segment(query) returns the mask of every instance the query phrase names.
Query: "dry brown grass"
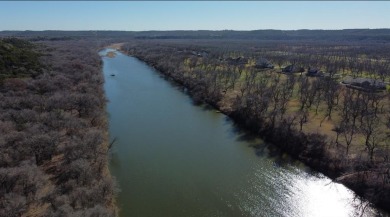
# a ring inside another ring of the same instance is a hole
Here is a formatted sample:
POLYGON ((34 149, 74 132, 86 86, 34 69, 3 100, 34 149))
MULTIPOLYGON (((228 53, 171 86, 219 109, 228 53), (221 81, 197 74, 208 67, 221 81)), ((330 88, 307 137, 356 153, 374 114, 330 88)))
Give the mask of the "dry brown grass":
POLYGON ((106 47, 107 48, 109 48, 119 50, 123 47, 124 43, 116 43, 112 44, 106 47))
MULTIPOLYGON (((303 124, 302 131, 306 134, 318 133, 327 136, 327 141, 328 143, 336 141, 337 134, 334 130, 335 128, 341 120, 341 116, 340 112, 343 101, 342 97, 340 97, 339 103, 335 107, 332 113, 331 118, 325 117, 327 107, 324 101, 321 103, 318 110, 316 115, 314 104, 309 110, 309 117, 307 122, 303 124)), ((232 107, 233 103, 237 96, 241 95, 240 89, 241 85, 245 85, 244 80, 244 73, 243 73, 236 86, 234 90, 229 90, 224 94, 223 98, 219 103, 220 109, 223 111, 228 112, 232 111, 232 107)), ((365 144, 364 136, 358 133, 353 136, 353 140, 350 149, 349 153, 350 157, 361 155, 363 150, 365 149, 364 142, 365 144)), ((294 92, 293 96, 288 103, 287 107, 286 116, 297 116, 300 109, 300 104, 299 100, 297 96, 298 90, 297 83, 294 88, 294 92)), ((385 111, 389 109, 389 103, 386 97, 383 102, 384 107, 385 111)), ((339 145, 343 146, 345 144, 345 140, 342 135, 339 135, 339 145)), ((280 74, 281 81, 284 81, 290 75, 280 74)), ((341 91, 340 96, 341 96, 346 87, 341 85, 341 91)), ((276 69, 269 72, 272 73, 277 73, 276 69)), ((388 133, 390 133, 389 129, 382 129, 388 133)), ((301 75, 297 74, 292 76, 298 77, 301 75)), ((299 128, 299 123, 296 126, 297 131, 299 128)), ((309 79, 311 80, 315 79, 310 77, 309 79)))

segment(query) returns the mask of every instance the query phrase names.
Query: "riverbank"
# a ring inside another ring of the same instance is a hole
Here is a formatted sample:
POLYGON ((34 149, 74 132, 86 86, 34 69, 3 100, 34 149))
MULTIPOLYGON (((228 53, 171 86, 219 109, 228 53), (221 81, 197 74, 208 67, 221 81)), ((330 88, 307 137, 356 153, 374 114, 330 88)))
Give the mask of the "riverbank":
MULTIPOLYGON (((357 206, 362 203, 351 190, 312 170, 300 162, 254 135, 238 127, 230 118, 221 114, 206 104, 200 106, 194 105, 185 88, 179 85, 136 58, 118 52, 115 58, 104 58, 105 92, 108 100, 107 111, 109 115, 111 140, 117 138, 111 154, 110 169, 121 189, 117 196, 117 203, 120 209, 120 216, 169 216, 173 217, 192 216, 308 216, 352 216, 362 212, 357 206), (116 77, 110 76, 115 72, 116 77)), ((372 216, 381 212, 368 205, 366 216, 372 216)))
MULTIPOLYGON (((233 119, 239 126, 259 135, 267 141, 277 146, 282 150, 316 170, 347 186, 361 196, 384 209, 390 209, 386 206, 390 201, 388 194, 389 190, 389 186, 373 179, 367 179, 367 171, 361 170, 349 176, 344 174, 352 167, 357 166, 335 154, 342 151, 338 147, 328 143, 325 136, 318 133, 305 133, 296 129, 294 124, 294 120, 284 119, 279 121, 271 122, 266 119, 253 118, 256 116, 248 107, 242 106, 225 106, 231 104, 224 95, 212 91, 205 95, 204 88, 208 85, 200 84, 197 80, 188 78, 174 72, 176 70, 173 66, 167 67, 167 60, 143 55, 132 50, 129 54, 136 57, 151 66, 170 79, 188 89, 188 93, 191 95, 195 102, 206 102, 233 119)), ((372 176, 382 177, 382 170, 373 170, 369 174, 372 176)), ((370 168, 370 164, 364 166, 370 168)))

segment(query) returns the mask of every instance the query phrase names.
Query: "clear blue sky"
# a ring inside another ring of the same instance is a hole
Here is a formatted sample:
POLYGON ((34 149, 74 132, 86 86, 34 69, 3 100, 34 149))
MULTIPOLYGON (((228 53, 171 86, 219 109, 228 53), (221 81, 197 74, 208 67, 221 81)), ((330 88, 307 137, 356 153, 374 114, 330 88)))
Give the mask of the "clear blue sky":
POLYGON ((226 2, 216 1, 209 2, 203 1, 193 1, 189 2, 177 1, 164 2, 160 1, 154 2, 150 1, 92 2, 68 2, 29 1, 25 2, 0 2, 0 30, 128 30, 132 31, 153 30, 221 30, 228 29, 235 30, 280 29, 288 30, 293 29, 334 29, 357 28, 390 28, 390 2, 385 1, 373 2, 360 1, 356 2, 349 1, 339 2, 312 1, 286 2, 279 1, 273 2, 260 1, 240 2, 230 1, 226 2))

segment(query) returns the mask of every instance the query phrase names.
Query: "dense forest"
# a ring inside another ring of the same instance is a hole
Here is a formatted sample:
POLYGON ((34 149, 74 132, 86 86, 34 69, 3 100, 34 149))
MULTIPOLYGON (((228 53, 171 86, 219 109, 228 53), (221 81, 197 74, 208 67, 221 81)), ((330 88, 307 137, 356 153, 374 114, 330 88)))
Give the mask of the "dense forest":
POLYGON ((199 41, 189 40, 130 41, 122 47, 123 51, 146 62, 173 80, 187 87, 195 102, 200 103, 205 102, 214 106, 234 119, 237 123, 259 135, 314 168, 345 184, 372 202, 386 209, 390 201, 390 164, 389 160, 390 104, 388 83, 390 78, 390 45, 372 41, 366 44, 355 41, 348 42, 314 41, 263 41, 205 40, 199 41))
POLYGON ((107 156, 108 148, 107 123, 105 109, 106 100, 102 86, 104 81, 101 71, 101 60, 97 53, 96 43, 84 41, 42 41, 33 44, 27 41, 14 38, 5 38, 0 41, 0 200, 0 216, 8 217, 27 216, 116 216, 114 201, 115 186, 108 170, 108 161, 107 156))

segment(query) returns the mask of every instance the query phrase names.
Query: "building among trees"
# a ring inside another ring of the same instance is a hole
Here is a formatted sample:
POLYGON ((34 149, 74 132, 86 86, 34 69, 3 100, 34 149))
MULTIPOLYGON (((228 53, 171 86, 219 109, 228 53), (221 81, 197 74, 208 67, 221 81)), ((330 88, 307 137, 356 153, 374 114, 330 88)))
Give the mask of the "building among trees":
POLYGON ((370 91, 379 91, 386 90, 386 84, 383 82, 377 79, 365 78, 357 78, 347 77, 341 82, 344 84, 348 87, 357 89, 361 90, 370 91))

